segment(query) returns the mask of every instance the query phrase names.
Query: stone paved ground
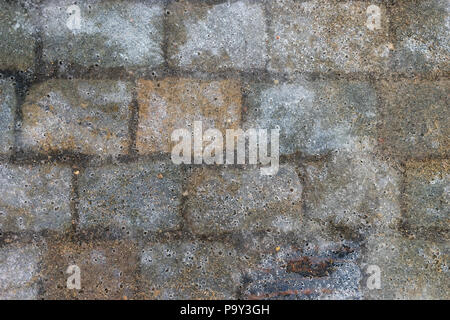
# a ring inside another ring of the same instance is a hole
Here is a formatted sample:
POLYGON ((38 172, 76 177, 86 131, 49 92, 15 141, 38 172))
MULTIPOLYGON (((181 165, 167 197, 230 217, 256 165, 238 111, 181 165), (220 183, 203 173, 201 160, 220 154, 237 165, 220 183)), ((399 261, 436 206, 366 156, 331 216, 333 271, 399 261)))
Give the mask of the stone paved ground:
POLYGON ((450 3, 446 0, 285 0, 177 1, 147 0, 77 1, 61 0, 0 0, 0 275, 0 299, 392 299, 450 299, 449 255, 450 129, 449 124, 450 52, 449 43, 450 3), (170 156, 170 133, 177 128, 192 127, 194 121, 202 121, 204 129, 280 128, 280 168, 276 176, 263 176, 255 165, 174 165, 170 156), (81 289, 68 289, 66 269, 77 264, 81 273, 81 289), (380 274, 380 287, 374 287, 376 271, 380 274))

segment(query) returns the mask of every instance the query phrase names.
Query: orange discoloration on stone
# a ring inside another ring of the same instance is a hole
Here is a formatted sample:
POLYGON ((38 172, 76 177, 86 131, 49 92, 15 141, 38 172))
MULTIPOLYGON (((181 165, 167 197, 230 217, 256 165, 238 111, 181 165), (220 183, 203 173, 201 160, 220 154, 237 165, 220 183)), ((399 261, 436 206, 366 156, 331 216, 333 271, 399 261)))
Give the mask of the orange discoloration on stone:
POLYGON ((239 82, 234 80, 212 81, 207 81, 187 79, 168 78, 161 81, 140 80, 138 84, 139 122, 137 133, 137 147, 140 153, 165 152, 170 152, 174 144, 170 140, 171 133, 176 129, 186 128, 191 132, 194 121, 202 121, 204 130, 211 128, 215 128, 225 133, 225 129, 237 129, 240 125, 241 117, 240 113, 242 102, 239 82))

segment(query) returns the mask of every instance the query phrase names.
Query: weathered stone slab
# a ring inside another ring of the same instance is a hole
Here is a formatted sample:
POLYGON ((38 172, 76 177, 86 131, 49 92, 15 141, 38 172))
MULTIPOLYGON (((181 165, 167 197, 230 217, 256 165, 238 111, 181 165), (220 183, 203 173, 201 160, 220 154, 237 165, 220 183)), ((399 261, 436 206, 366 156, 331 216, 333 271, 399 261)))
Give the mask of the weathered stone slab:
POLYGON ((416 161, 410 161, 406 163, 405 184, 405 189, 403 197, 403 201, 405 205, 405 221, 407 226, 416 230, 423 236, 436 239, 449 239, 450 235, 449 231, 450 219, 450 167, 448 161, 431 160, 426 162, 416 161))
POLYGON ((103 2, 87 0, 78 1, 75 6, 73 1, 66 0, 62 1, 48 0, 43 5, 41 22, 43 31, 43 57, 45 61, 52 62, 63 61, 86 67, 99 66, 104 68, 121 67, 128 69, 136 69, 142 67, 152 68, 160 66, 164 61, 162 48, 163 34, 163 1, 124 1, 118 0, 103 2), (74 21, 78 11, 80 16, 79 23, 74 21))
POLYGON ((350 150, 361 149, 372 149, 376 135, 376 120, 377 98, 374 88, 368 83, 355 81, 317 81, 311 82, 299 80, 291 83, 271 84, 250 84, 248 88, 248 109, 244 115, 245 122, 244 128, 280 129, 280 153, 288 154, 300 152, 306 155, 323 155, 333 150, 342 149, 350 150))
POLYGON ((98 168, 88 168, 80 175, 79 182, 80 206, 79 204, 80 225, 81 229, 92 228, 100 228, 128 232, 134 236, 143 232, 152 232, 171 231, 180 229, 182 222, 180 207, 182 192, 182 175, 179 167, 161 162, 151 162, 141 161, 135 163, 105 166, 98 168))
POLYGON ((234 247, 219 242, 187 241, 172 241, 168 243, 150 243, 145 246, 141 255, 140 267, 144 292, 149 296, 145 298, 168 300, 166 299, 236 299, 241 281, 241 267, 246 264, 245 259, 234 247))
POLYGON ((328 161, 306 163, 303 169, 305 184, 304 204, 305 216, 309 219, 318 219, 324 224, 329 223, 337 229, 347 230, 355 238, 365 237, 373 233, 387 233, 394 232, 401 218, 400 201, 400 189, 401 177, 399 172, 388 164, 368 154, 337 152, 328 161))
POLYGON ((268 66, 270 71, 291 73, 298 72, 382 72, 386 67, 392 45, 389 41, 389 21, 385 6, 378 2, 370 1, 322 1, 318 0, 307 1, 282 0, 284 1, 268 1, 268 9, 272 22, 269 28, 269 54, 270 58, 268 66), (372 6, 376 4, 380 19, 380 24, 373 24, 372 6))
POLYGON ((41 260, 41 250, 34 245, 28 245, 13 244, 0 247, 0 300, 33 300, 38 298, 39 284, 38 286, 39 272, 39 264, 41 260))
POLYGON ((256 69, 264 69, 267 59, 266 41, 267 41, 264 5, 257 1, 240 1, 226 2, 213 5, 205 3, 192 1, 176 1, 169 4, 168 29, 168 56, 170 65, 183 69, 212 72, 231 69, 245 71, 256 69))
POLYGON ((450 82, 446 80, 432 82, 428 81, 412 81, 391 82, 385 81, 378 84, 378 92, 384 102, 380 112, 379 144, 383 150, 389 154, 402 159, 423 159, 429 157, 443 157, 448 156, 450 148, 450 128, 448 118, 448 108, 450 101, 448 93, 450 86, 450 82))
POLYGON ((449 300, 450 285, 448 280, 449 276, 449 248, 448 243, 441 243, 419 240, 412 240, 396 237, 383 237, 377 236, 370 239, 366 245, 367 251, 361 263, 378 266, 380 271, 381 288, 377 289, 369 290, 366 284, 368 279, 363 280, 364 296, 367 299, 438 299, 449 300))
POLYGON ((121 299, 130 299, 136 297, 138 285, 137 280, 137 270, 139 261, 137 247, 133 242, 123 241, 92 241, 88 243, 84 242, 77 244, 62 241, 50 244, 43 262, 41 271, 43 282, 43 298, 53 300, 75 299, 79 300, 108 299, 114 300, 121 299), (67 280, 73 273, 67 274, 68 267, 74 265, 78 266, 80 273, 81 286, 80 290, 67 288, 67 280))
POLYGON ((396 2, 391 11, 392 23, 392 29, 397 40, 395 46, 395 50, 391 62, 395 70, 401 72, 446 72, 450 71, 450 40, 448 35, 450 31, 450 3, 445 0, 426 0, 416 1, 402 0, 396 2))
POLYGON ((9 164, 0 164, 0 229, 4 232, 37 231, 48 230, 62 232, 71 226, 71 214, 70 210, 71 188, 71 177, 72 173, 71 169, 65 166, 57 165, 35 165, 37 166, 25 165, 21 166, 9 164))
POLYGON ((239 128, 241 115, 241 95, 239 82, 234 80, 212 81, 195 80, 183 78, 168 78, 161 81, 154 81, 140 80, 138 86, 139 120, 137 135, 137 148, 141 154, 156 152, 170 152, 175 144, 171 140, 171 133, 177 129, 193 130, 194 121, 202 121, 203 130, 210 128, 219 129, 225 136, 225 130, 239 128))
POLYGON ((0 17, 0 37, 3 41, 0 41, 0 69, 7 70, 20 70, 24 71, 33 67, 35 56, 35 42, 34 35, 36 32, 32 22, 34 16, 37 12, 30 3, 22 1, 8 1, 2 0, 0 3, 1 8, 0 17))
POLYGON ((131 114, 131 109, 132 96, 130 83, 119 81, 54 80, 33 86, 22 108, 23 121, 20 139, 20 145, 23 150, 46 153, 69 151, 69 152, 103 156, 124 154, 128 152, 129 139, 128 134, 129 119, 131 114))
POLYGON ((241 233, 250 233, 260 231, 278 233, 296 232, 301 228, 302 220, 302 213, 301 204, 303 187, 293 166, 281 166, 277 174, 273 176, 262 176, 259 169, 246 168, 242 169, 235 168, 215 169, 205 168, 193 171, 188 184, 188 197, 185 203, 186 215, 190 228, 197 234, 204 235, 215 235, 232 232, 241 233))

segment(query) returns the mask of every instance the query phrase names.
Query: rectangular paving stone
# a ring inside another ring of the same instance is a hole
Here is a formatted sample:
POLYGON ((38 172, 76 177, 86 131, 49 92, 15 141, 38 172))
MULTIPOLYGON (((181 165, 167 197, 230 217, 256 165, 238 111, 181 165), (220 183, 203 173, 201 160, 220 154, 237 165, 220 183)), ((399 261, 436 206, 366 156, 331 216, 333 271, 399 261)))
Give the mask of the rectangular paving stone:
POLYGON ((307 162, 302 166, 301 174, 305 184, 304 193, 304 209, 305 219, 313 219, 319 221, 324 225, 329 225, 337 230, 345 230, 349 239, 360 240, 368 235, 381 233, 390 234, 397 231, 397 227, 401 219, 400 200, 401 177, 400 172, 388 163, 378 159, 373 155, 362 153, 337 152, 324 162, 307 162))
POLYGON ((423 159, 429 157, 443 157, 448 156, 450 148, 450 128, 448 120, 448 106, 450 102, 448 93, 450 82, 446 80, 432 82, 428 81, 408 81, 404 80, 399 82, 391 82, 383 81, 378 84, 378 94, 383 100, 383 106, 380 111, 378 141, 381 149, 390 155, 403 159, 423 159))
POLYGON ((42 4, 42 15, 40 21, 43 31, 43 59, 48 62, 55 62, 62 61, 85 67, 98 66, 103 68, 124 67, 128 69, 135 69, 143 67, 152 68, 160 66, 164 62, 162 46, 163 36, 163 1, 124 1, 118 0, 103 2, 87 0, 78 1, 75 5, 73 1, 67 0, 61 1, 49 0, 42 4), (80 18, 79 23, 75 22, 78 14, 80 18))
POLYGON ((384 5, 378 1, 322 1, 318 0, 306 1, 282 0, 284 1, 269 1, 267 6, 272 20, 269 29, 269 53, 270 59, 268 65, 270 71, 291 73, 298 72, 382 72, 386 67, 392 45, 389 41, 389 19, 384 5), (373 10, 379 12, 380 24, 373 24, 373 10))
POLYGON ((248 269, 245 275, 247 284, 243 291, 244 298, 254 300, 297 300, 330 299, 340 300, 345 299, 360 299, 362 295, 360 284, 362 273, 358 263, 361 252, 359 246, 353 243, 321 243, 321 246, 307 245, 301 247, 287 246, 280 246, 269 251, 260 252, 258 263, 248 269))
POLYGON ((35 27, 32 22, 33 18, 37 13, 37 9, 33 7, 29 1, 9 1, 1 0, 0 3, 1 10, 0 15, 0 37, 2 40, 0 43, 0 69, 5 70, 18 70, 25 71, 34 66, 35 52, 35 40, 34 36, 36 32, 35 27))
POLYGON ((233 80, 211 81, 195 80, 183 78, 167 78, 160 81, 139 80, 138 87, 139 121, 137 132, 137 146, 139 153, 144 154, 155 152, 170 152, 175 144, 171 142, 171 135, 174 130, 184 128, 192 132, 194 121, 202 121, 203 131, 212 128, 219 129, 225 136, 225 129, 239 129, 241 116, 241 95, 239 82, 233 80))
POLYGON ((247 263, 244 257, 233 246, 220 242, 188 241, 177 240, 168 242, 157 242, 146 244, 142 251, 140 264, 142 287, 147 299, 160 299, 164 300, 181 299, 206 299, 210 300, 221 299, 236 299, 242 282, 242 269, 247 263))
POLYGON ((129 143, 128 129, 132 102, 131 83, 121 81, 51 80, 32 87, 22 108, 23 120, 20 137, 20 147, 26 151, 46 153, 69 151, 68 152, 102 156, 126 154, 129 143))
POLYGON ((303 187, 293 166, 284 165, 279 168, 278 174, 271 176, 263 176, 259 169, 249 168, 203 168, 192 172, 188 184, 188 194, 185 204, 185 214, 190 230, 199 235, 216 235, 224 233, 255 233, 261 231, 272 233, 294 233, 301 229, 302 219, 302 195, 303 187))
POLYGON ((437 300, 447 300, 450 298, 449 267, 449 247, 448 242, 435 242, 419 240, 413 240, 397 237, 384 237, 376 236, 367 240, 367 250, 364 256, 361 260, 361 264, 365 264, 364 271, 370 265, 379 267, 381 289, 371 289, 367 285, 369 274, 363 279, 362 284, 365 299, 437 300))
POLYGON ((395 50, 391 62, 395 71, 404 72, 446 72, 450 71, 450 40, 448 36, 449 32, 450 3, 445 0, 403 0, 396 1, 391 10, 392 24, 392 29, 396 39, 395 46, 395 50))
POLYGON ((39 286, 38 282, 39 276, 39 264, 41 260, 42 250, 35 245, 29 244, 16 244, 10 244, 0 247, 0 300, 33 300, 38 298, 39 286))
POLYGON ((406 163, 405 184, 405 192, 403 196, 403 201, 406 207, 405 212, 405 218, 407 226, 416 230, 421 234, 436 239, 450 239, 450 233, 449 227, 450 223, 450 163, 446 160, 432 160, 427 162, 417 161, 410 161, 406 163))
POLYGON ((274 84, 252 83, 245 87, 247 98, 245 106, 246 110, 243 116, 244 122, 244 128, 280 129, 280 153, 285 154, 300 152, 305 155, 322 155, 334 150, 343 149, 347 150, 372 149, 375 144, 376 128, 377 97, 374 89, 368 82, 350 81, 316 81, 310 82, 299 79, 292 82, 278 83, 274 84))
POLYGON ((43 259, 42 267, 43 299, 60 300, 73 299, 80 300, 131 299, 135 297, 138 288, 137 277, 139 259, 136 245, 128 241, 98 241, 82 242, 77 244, 61 241, 50 243, 47 253, 43 259), (74 265, 79 266, 81 290, 67 288, 67 280, 73 273, 67 273, 68 267, 74 265))
POLYGON ((170 66, 188 70, 216 72, 229 69, 245 71, 256 69, 264 69, 267 59, 266 41, 267 41, 264 7, 263 3, 256 1, 245 1, 224 2, 219 4, 211 4, 193 1, 181 1, 171 2, 168 8, 168 57, 170 66))
POLYGON ((80 224, 81 229, 94 228, 108 229, 114 232, 128 233, 133 236, 139 233, 150 232, 173 231, 181 228, 182 220, 180 208, 182 191, 182 176, 180 167, 172 165, 171 163, 139 161, 134 163, 117 165, 110 165, 99 168, 89 168, 80 174, 79 181, 79 188, 80 202, 79 206, 80 224))
POLYGON ((0 153, 6 154, 10 154, 13 147, 14 141, 14 121, 16 110, 16 104, 17 102, 16 98, 14 85, 12 81, 8 80, 0 80, 0 153))
POLYGON ((7 232, 33 231, 37 232, 45 230, 62 232, 71 226, 71 214, 70 210, 71 188, 71 180, 72 172, 70 168, 62 165, 15 165, 2 163, 0 166, 0 230, 7 232))

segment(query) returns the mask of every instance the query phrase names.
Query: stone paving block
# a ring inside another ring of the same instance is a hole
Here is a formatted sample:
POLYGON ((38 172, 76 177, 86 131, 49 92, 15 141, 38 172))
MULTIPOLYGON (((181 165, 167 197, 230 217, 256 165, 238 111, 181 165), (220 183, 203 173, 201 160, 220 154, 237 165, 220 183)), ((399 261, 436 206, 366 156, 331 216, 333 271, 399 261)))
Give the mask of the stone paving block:
POLYGON ((70 168, 62 165, 24 165, 20 166, 16 165, 0 163, 0 230, 7 232, 33 231, 37 232, 47 230, 62 232, 71 226, 71 214, 70 210, 71 188, 71 180, 72 172, 70 168))
POLYGON ((362 271, 358 264, 358 259, 361 253, 358 245, 354 243, 321 243, 320 246, 308 244, 302 247, 284 246, 268 252, 260 253, 259 263, 248 269, 245 277, 247 284, 243 292, 245 298, 255 300, 264 299, 277 300, 284 299, 288 300, 331 299, 361 299, 360 281, 362 277, 362 271))
POLYGON ((32 22, 33 18, 37 11, 33 8, 29 2, 19 1, 8 1, 2 0, 0 3, 1 10, 0 15, 0 37, 2 40, 0 43, 0 69, 7 70, 20 70, 24 71, 33 67, 35 56, 35 43, 34 34, 36 33, 35 28, 32 22))
POLYGON ((444 238, 449 239, 450 211, 450 163, 446 160, 434 160, 426 162, 412 161, 407 162, 406 166, 405 181, 405 189, 403 197, 403 201, 405 205, 405 217, 407 226, 419 230, 422 234, 426 234, 432 237, 444 238))
POLYGON ((364 290, 364 299, 438 299, 447 300, 450 298, 449 267, 449 246, 447 242, 442 243, 419 240, 412 240, 396 237, 383 237, 377 236, 370 239, 366 245, 367 251, 361 262, 370 265, 375 265, 380 268, 381 278, 380 289, 369 290, 366 284, 367 278, 362 282, 364 290))
POLYGON ((203 131, 212 128, 219 129, 225 136, 225 129, 239 129, 241 114, 241 100, 240 83, 234 80, 208 81, 186 79, 168 78, 161 81, 140 80, 138 86, 139 120, 137 135, 137 147, 140 153, 163 152, 170 152, 175 144, 171 142, 171 134, 174 130, 186 128, 189 132, 193 130, 194 121, 202 121, 203 131))
POLYGON ((169 6, 168 27, 168 58, 171 66, 189 70, 199 70, 212 72, 231 69, 245 71, 256 69, 264 69, 267 59, 267 53, 266 44, 267 40, 264 7, 263 3, 256 1, 245 1, 225 2, 213 5, 205 3, 192 1, 180 1, 174 2, 169 6))
POLYGON ((374 89, 368 82, 348 81, 315 81, 311 82, 300 80, 291 83, 269 84, 256 83, 247 85, 247 109, 244 117, 244 128, 251 128, 280 129, 280 153, 285 154, 300 152, 306 155, 322 155, 337 149, 353 150, 358 149, 372 149, 376 136, 376 121, 377 97, 374 89))
POLYGON ((22 108, 23 121, 20 139, 21 148, 25 150, 44 153, 61 152, 69 152, 104 156, 126 154, 129 143, 128 130, 132 99, 131 84, 126 82, 118 81, 57 80, 52 80, 32 87, 22 108))
POLYGON ((29 244, 20 245, 22 244, 11 244, 0 247, 0 300, 32 300, 38 298, 39 284, 38 286, 39 272, 39 264, 41 260, 42 250, 34 245, 29 244))
POLYGON ((9 80, 0 80, 0 153, 6 154, 10 153, 13 147, 14 141, 14 121, 16 110, 16 104, 17 102, 15 92, 14 84, 9 80))
POLYGON ((396 38, 395 51, 392 57, 392 65, 395 70, 401 72, 428 72, 441 71, 446 72, 450 71, 450 40, 448 36, 450 29, 449 23, 450 19, 450 3, 445 0, 402 0, 396 2, 391 11, 392 21, 392 29, 396 38))
POLYGON ((161 162, 151 162, 141 161, 128 164, 110 165, 99 168, 88 168, 80 175, 79 182, 80 206, 79 204, 80 225, 82 229, 93 227, 128 232, 135 237, 138 232, 156 232, 176 230, 181 228, 182 220, 180 208, 182 191, 182 175, 179 167, 161 162))
POLYGON ((139 260, 137 247, 134 243, 127 241, 100 241, 82 242, 77 244, 61 241, 50 244, 46 255, 43 260, 42 267, 43 298, 52 300, 69 299, 85 300, 110 299, 129 299, 135 297, 138 288, 137 277, 139 260), (73 265, 78 266, 80 271, 81 289, 67 289, 67 280, 73 273, 67 274, 67 268, 73 265))
POLYGON ((219 242, 185 241, 172 241, 168 243, 159 242, 147 244, 142 251, 140 267, 144 292, 149 296, 145 298, 156 299, 236 299, 241 285, 242 270, 247 263, 245 257, 233 246, 219 242))
POLYGON ((400 203, 400 194, 401 180, 400 173, 387 163, 380 160, 371 155, 355 153, 337 152, 327 161, 306 163, 301 171, 305 181, 304 198, 304 208, 305 218, 312 219, 317 219, 323 223, 329 223, 337 228, 346 230, 356 238, 363 237, 373 233, 394 233, 401 218, 400 203))
POLYGON ((202 235, 215 235, 232 232, 243 233, 252 233, 260 231, 279 233, 295 232, 300 230, 302 221, 302 211, 301 207, 303 187, 293 166, 288 165, 280 166, 278 173, 273 176, 262 176, 259 169, 246 168, 242 169, 234 168, 215 169, 205 168, 193 171, 188 184, 188 197, 185 203, 186 218, 190 227, 194 233, 202 235))
POLYGON ((85 67, 98 66, 105 68, 122 67, 129 69, 136 69, 142 67, 152 68, 160 66, 164 62, 162 46, 163 36, 163 1, 122 1, 118 0, 103 2, 86 0, 78 1, 74 8, 74 2, 69 0, 60 1, 50 0, 43 4, 41 21, 43 32, 43 57, 45 61, 50 62, 64 61, 85 67), (74 21, 78 10, 80 17, 79 25, 74 21))
POLYGON ((383 150, 389 154, 402 159, 421 159, 429 157, 443 157, 448 156, 450 148, 450 128, 448 120, 448 108, 450 101, 448 93, 450 82, 446 80, 433 82, 425 81, 404 81, 398 82, 391 82, 383 81, 378 86, 378 91, 384 102, 380 113, 379 144, 383 150))
POLYGON ((281 1, 268 1, 268 8, 272 21, 269 28, 269 54, 270 58, 268 66, 270 71, 291 73, 296 72, 382 72, 386 67, 392 45, 389 41, 389 21, 385 6, 378 1, 305 1, 283 0, 281 1), (375 25, 367 22, 372 21, 371 5, 377 5, 380 15, 380 25, 375 25))

